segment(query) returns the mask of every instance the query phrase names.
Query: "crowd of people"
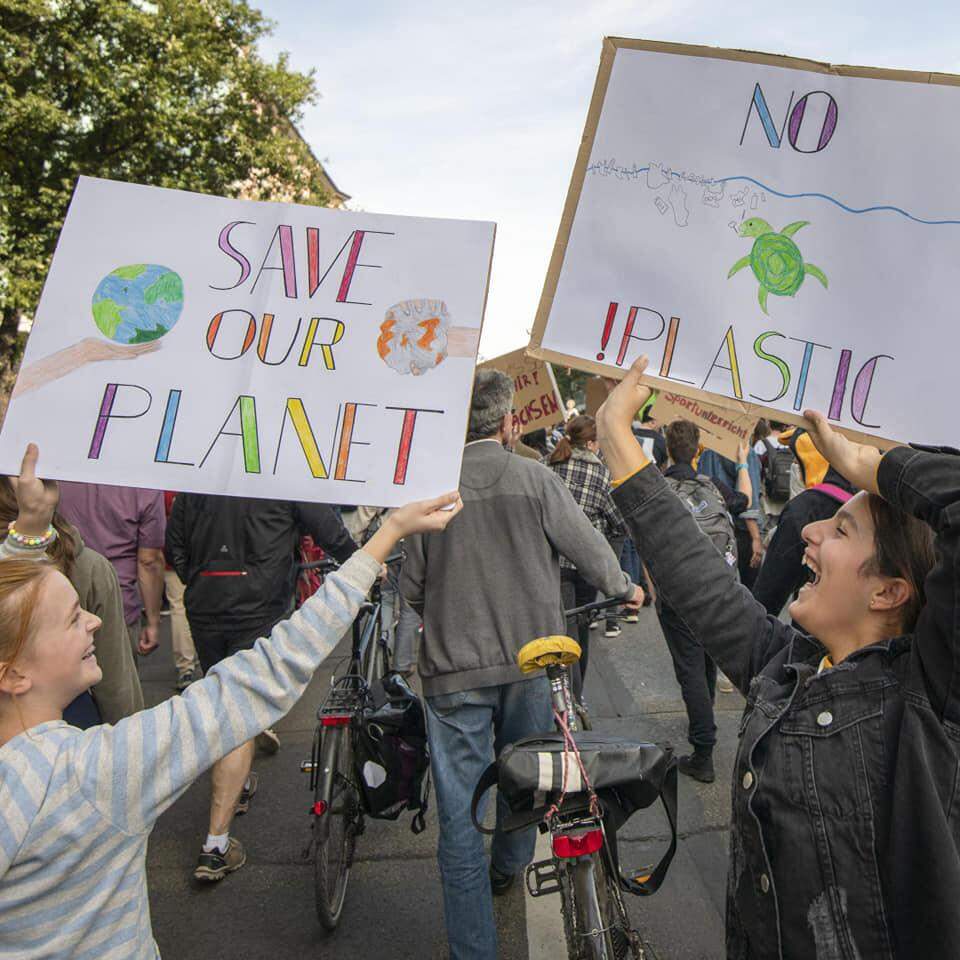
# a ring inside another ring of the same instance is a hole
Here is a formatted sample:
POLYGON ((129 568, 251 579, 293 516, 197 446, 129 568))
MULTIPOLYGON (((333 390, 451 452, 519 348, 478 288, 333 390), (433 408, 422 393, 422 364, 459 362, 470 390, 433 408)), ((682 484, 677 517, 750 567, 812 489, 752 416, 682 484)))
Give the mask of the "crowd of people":
POLYGON ((690 750, 678 759, 680 771, 696 781, 713 782, 716 690, 739 690, 746 699, 734 769, 726 947, 730 958, 819 957, 949 957, 958 943, 960 716, 956 623, 960 462, 952 451, 895 447, 886 453, 845 439, 817 412, 807 411, 805 428, 763 421, 732 460, 705 446, 694 422, 654 423, 640 360, 592 418, 575 410, 555 431, 519 435, 512 414, 512 378, 489 368, 476 373, 459 492, 390 511, 42 481, 37 476, 38 450, 28 447, 20 476, 0 481, 5 538, 0 545, 0 956, 156 956, 147 903, 145 844, 156 820, 203 770, 213 769, 207 834, 192 870, 197 882, 218 882, 245 864, 246 852, 230 828, 258 791, 254 750, 279 746, 272 727, 291 707, 352 621, 376 577, 382 577, 397 670, 418 676, 425 709, 439 832, 437 853, 451 958, 490 960, 498 955, 492 898, 512 888, 533 856, 535 830, 495 831, 488 853, 471 820, 471 799, 482 772, 506 744, 553 727, 547 678, 521 674, 515 654, 530 638, 567 633, 583 648, 573 687, 582 721, 591 724, 585 690, 593 625, 614 641, 643 606, 654 606, 687 712, 690 750), (165 593, 171 624, 177 692, 145 711, 136 664, 157 649, 165 593), (341 564, 296 610, 298 553, 304 536, 341 564), (602 595, 620 607, 599 625, 563 614, 602 595), (402 567, 383 566, 403 540, 402 567))

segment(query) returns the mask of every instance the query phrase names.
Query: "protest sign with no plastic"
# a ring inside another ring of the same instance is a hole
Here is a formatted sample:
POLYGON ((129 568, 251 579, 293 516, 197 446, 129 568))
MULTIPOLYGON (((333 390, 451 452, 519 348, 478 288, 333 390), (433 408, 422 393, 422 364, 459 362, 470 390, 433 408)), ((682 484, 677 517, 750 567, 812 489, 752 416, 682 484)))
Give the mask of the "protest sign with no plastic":
POLYGON ((960 251, 960 128, 940 121, 960 108, 960 77, 939 74, 850 67, 742 51, 608 38, 530 346, 535 355, 612 377, 645 352, 653 385, 701 399, 722 397, 750 410, 752 420, 768 409, 780 420, 799 422, 806 408, 820 409, 849 432, 889 439, 944 442, 956 429, 950 397, 956 377, 955 282, 960 251))

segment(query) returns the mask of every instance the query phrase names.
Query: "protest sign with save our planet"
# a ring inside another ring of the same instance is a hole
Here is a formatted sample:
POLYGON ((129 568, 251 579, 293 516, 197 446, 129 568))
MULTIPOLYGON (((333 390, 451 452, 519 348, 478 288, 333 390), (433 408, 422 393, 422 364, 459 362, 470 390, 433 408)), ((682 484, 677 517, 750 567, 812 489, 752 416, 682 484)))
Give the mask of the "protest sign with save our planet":
POLYGON ((80 178, 55 253, 0 438, 0 470, 15 474, 27 441, 40 444, 43 475, 72 480, 246 496, 388 506, 456 489, 495 232, 491 223, 384 216, 288 204, 241 201, 122 183, 80 178))
POLYGON ((641 353, 648 353, 651 384, 672 392, 745 410, 753 420, 767 410, 780 420, 800 422, 803 409, 816 408, 850 432, 885 439, 948 443, 956 427, 951 403, 957 341, 953 282, 960 253, 960 129, 940 121, 960 108, 960 76, 833 65, 743 51, 608 38, 532 338, 531 353, 599 374, 618 377, 641 353))

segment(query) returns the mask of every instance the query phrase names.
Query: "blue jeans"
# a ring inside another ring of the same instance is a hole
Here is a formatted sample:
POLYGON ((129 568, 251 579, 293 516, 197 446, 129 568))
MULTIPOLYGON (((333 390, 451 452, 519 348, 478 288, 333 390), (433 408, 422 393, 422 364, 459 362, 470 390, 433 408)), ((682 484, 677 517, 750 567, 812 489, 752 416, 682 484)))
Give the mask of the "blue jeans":
POLYGON ((633 540, 629 537, 624 539, 619 558, 621 568, 630 578, 634 584, 641 585, 642 568, 640 558, 633 540))
POLYGON ((389 633, 394 669, 403 672, 411 671, 416 667, 417 653, 417 632, 420 626, 420 617, 401 596, 399 589, 399 566, 391 565, 388 569, 388 576, 382 585, 382 623, 389 633))
MULTIPOLYGON (((470 811, 472 796, 481 774, 506 745, 521 738, 553 729, 549 683, 544 675, 531 680, 452 693, 426 698, 428 734, 439 824, 438 861, 442 880, 445 917, 451 960, 497 960, 497 947, 491 888, 482 835, 472 825, 470 811)), ((492 840, 491 859, 498 872, 509 875, 519 874, 532 858, 536 839, 535 827, 506 834, 498 829, 492 840)), ((498 798, 497 819, 498 828, 509 808, 498 798)))

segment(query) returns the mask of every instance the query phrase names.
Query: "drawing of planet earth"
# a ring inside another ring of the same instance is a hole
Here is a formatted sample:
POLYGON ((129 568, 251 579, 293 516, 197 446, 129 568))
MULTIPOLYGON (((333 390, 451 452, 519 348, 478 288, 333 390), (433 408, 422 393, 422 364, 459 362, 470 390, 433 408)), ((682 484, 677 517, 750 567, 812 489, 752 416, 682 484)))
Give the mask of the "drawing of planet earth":
POLYGON ((136 264, 119 267, 103 278, 97 287, 92 300, 92 312, 97 327, 109 339, 122 344, 138 344, 158 339, 170 331, 179 318, 183 304, 183 284, 179 275, 165 266, 146 264, 136 264))

